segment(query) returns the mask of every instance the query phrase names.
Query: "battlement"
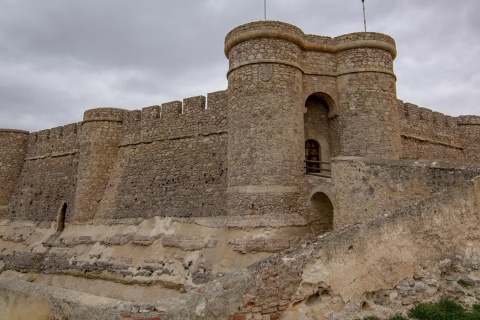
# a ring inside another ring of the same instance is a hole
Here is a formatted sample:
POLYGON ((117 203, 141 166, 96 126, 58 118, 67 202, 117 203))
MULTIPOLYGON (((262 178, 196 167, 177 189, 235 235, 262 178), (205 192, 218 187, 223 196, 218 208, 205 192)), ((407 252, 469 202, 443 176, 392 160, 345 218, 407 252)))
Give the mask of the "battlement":
POLYGON ((28 131, 13 129, 0 129, 0 134, 13 134, 17 133, 22 134, 27 134, 30 132, 28 131))
POLYGON ((401 119, 411 123, 413 127, 418 125, 417 121, 421 121, 423 125, 424 124, 438 128, 447 127, 449 128, 456 127, 457 123, 457 118, 447 115, 416 105, 409 103, 404 103, 401 101, 399 101, 399 105, 403 112, 401 112, 401 119))
POLYGON ((437 112, 409 103, 405 103, 398 101, 402 141, 402 157, 414 159, 416 158, 431 159, 454 159, 461 160, 465 158, 465 146, 463 134, 458 126, 459 119, 454 117, 437 112))
POLYGON ((212 93, 208 93, 207 98, 203 96, 197 96, 183 99, 183 101, 173 101, 157 105, 146 107, 140 110, 133 110, 126 113, 124 119, 122 133, 123 138, 121 144, 124 145, 135 144, 157 140, 177 138, 199 135, 205 135, 217 133, 226 132, 227 98, 227 94, 225 90, 212 93))
POLYGON ((480 125, 480 116, 477 116, 470 115, 466 116, 460 116, 456 118, 458 126, 459 125, 480 125))
POLYGON ((66 125, 30 133, 28 137, 28 144, 27 159, 31 160, 55 155, 75 153, 78 149, 78 144, 79 140, 78 136, 81 131, 81 123, 74 123, 66 125))

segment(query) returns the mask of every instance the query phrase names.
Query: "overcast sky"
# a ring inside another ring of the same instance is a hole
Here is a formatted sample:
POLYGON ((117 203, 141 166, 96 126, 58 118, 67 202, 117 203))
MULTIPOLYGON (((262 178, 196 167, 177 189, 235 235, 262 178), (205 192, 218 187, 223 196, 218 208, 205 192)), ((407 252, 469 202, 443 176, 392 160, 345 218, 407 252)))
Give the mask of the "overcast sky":
MULTIPOLYGON (((240 24, 263 19, 264 0, 0 0, 0 128, 13 128, 34 131, 80 121, 85 110, 100 107, 112 107, 135 109, 225 89, 228 64, 223 52, 224 36, 232 29, 240 24)), ((398 98, 410 102, 451 115, 480 114, 480 0, 365 0, 368 31, 383 32, 395 38, 398 52, 395 62, 398 98)), ((284 21, 300 27, 305 33, 332 36, 363 31, 363 16, 361 0, 267 0, 267 19, 284 21)))

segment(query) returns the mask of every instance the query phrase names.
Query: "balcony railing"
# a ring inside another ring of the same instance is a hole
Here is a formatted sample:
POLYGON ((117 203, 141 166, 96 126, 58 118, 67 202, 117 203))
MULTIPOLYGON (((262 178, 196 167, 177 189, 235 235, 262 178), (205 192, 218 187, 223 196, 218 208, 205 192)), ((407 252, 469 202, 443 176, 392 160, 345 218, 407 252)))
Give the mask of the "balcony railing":
POLYGON ((305 160, 305 174, 308 175, 321 176, 319 177, 331 178, 331 172, 330 168, 331 162, 305 160))

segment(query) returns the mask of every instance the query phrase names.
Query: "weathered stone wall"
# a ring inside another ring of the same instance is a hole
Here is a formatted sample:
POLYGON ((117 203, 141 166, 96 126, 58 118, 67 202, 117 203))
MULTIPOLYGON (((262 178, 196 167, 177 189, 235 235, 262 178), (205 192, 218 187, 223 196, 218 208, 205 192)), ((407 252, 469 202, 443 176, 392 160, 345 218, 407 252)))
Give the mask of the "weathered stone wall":
MULTIPOLYGON (((393 72, 393 60, 395 56, 390 52, 380 48, 364 47, 366 48, 354 48, 337 53, 337 84, 339 100, 339 120, 342 124, 340 143, 341 149, 339 155, 379 157, 389 159, 398 159, 400 151, 399 128, 396 106, 396 91, 395 86, 396 78, 393 72)), ((334 38, 338 42, 343 42, 368 40, 389 43, 394 47, 394 40, 380 34, 354 34, 334 38)))
POLYGON ((0 219, 4 217, 20 175, 24 162, 27 146, 28 132, 16 130, 12 130, 0 129, 0 179, 2 186, 0 189, 0 219))
POLYGON ((303 148, 303 114, 299 107, 302 90, 301 71, 295 66, 301 55, 302 50, 298 45, 288 40, 274 37, 260 37, 237 42, 228 49, 228 42, 246 36, 259 30, 287 30, 298 35, 303 33, 297 28, 277 22, 247 24, 231 31, 226 38, 226 53, 229 59, 230 67, 228 74, 228 120, 228 162, 229 166, 228 185, 228 210, 230 214, 249 214, 253 211, 257 214, 268 214, 288 211, 293 211, 292 200, 298 197, 297 181, 302 174, 303 148))
POLYGON ((403 161, 390 161, 343 157, 334 159, 332 166, 332 173, 334 184, 335 195, 333 200, 335 209, 334 216, 334 224, 336 229, 350 224, 357 223, 382 214, 389 212, 406 204, 412 203, 435 193, 469 180, 480 174, 480 169, 476 167, 463 166, 458 164, 449 163, 403 161))
POLYGON ((73 212, 77 177, 78 156, 80 125, 76 124, 72 124, 61 127, 31 133, 28 138, 28 144, 25 162, 8 210, 8 218, 13 219, 41 221, 56 221, 58 210, 65 201, 67 205, 67 220, 71 220, 70 212, 73 212))
POLYGON ((461 137, 461 133, 457 125, 457 119, 453 117, 444 115, 440 113, 408 103, 404 103, 399 100, 398 107, 400 120, 402 144, 401 158, 412 159, 447 160, 445 159, 465 160, 464 145, 461 137))
POLYGON ((458 128, 461 133, 462 141, 462 145, 464 148, 464 157, 466 161, 476 163, 480 163, 480 116, 461 116, 456 118, 458 128))
POLYGON ((197 216, 218 216, 227 214, 225 200, 227 169, 227 145, 226 92, 217 92, 208 95, 208 109, 204 108, 206 100, 203 96, 183 100, 183 114, 181 102, 173 102, 146 108, 140 111, 130 111, 126 116, 122 131, 122 139, 119 144, 118 155, 107 187, 96 216, 101 219, 164 216, 188 217, 197 216))
POLYGON ((118 145, 120 141, 122 124, 126 111, 122 109, 108 108, 99 108, 85 111, 80 142, 78 173, 77 174, 77 187, 75 197, 75 204, 74 221, 90 221, 94 218, 108 182, 114 165, 117 159, 118 145))

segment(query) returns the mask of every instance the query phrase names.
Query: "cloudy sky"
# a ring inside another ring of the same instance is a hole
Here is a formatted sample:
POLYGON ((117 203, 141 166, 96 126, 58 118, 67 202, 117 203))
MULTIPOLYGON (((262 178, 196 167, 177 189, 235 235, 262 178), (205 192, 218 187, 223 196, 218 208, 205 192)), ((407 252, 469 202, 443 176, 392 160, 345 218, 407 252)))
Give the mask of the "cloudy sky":
MULTIPOLYGON (((264 0, 0 0, 0 128, 13 128, 34 131, 80 121, 85 110, 98 107, 112 107, 135 109, 225 89, 228 64, 223 52, 224 38, 228 31, 243 23, 263 19, 264 0)), ((400 99, 451 115, 480 114, 480 0, 365 0, 368 30, 389 34, 396 39, 398 54, 395 64, 395 71, 398 77, 397 90, 400 99)), ((361 0, 267 0, 267 19, 284 21, 298 26, 306 33, 334 36, 363 30, 363 16, 361 0)))

